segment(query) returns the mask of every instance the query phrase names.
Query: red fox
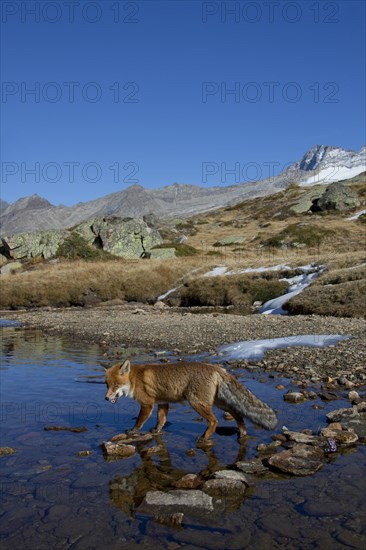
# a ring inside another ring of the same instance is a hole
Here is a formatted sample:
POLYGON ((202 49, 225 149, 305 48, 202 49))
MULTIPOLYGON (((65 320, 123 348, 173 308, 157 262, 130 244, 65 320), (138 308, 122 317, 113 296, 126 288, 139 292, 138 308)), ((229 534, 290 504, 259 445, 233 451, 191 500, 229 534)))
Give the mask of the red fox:
POLYGON ((188 401, 192 408, 207 421, 208 425, 207 429, 203 435, 204 439, 209 439, 216 429, 217 421, 211 407, 215 405, 233 416, 238 425, 240 437, 247 435, 243 417, 247 418, 269 430, 275 428, 277 424, 276 414, 271 408, 260 400, 221 367, 204 363, 154 364, 146 365, 131 365, 127 359, 124 363, 119 363, 106 370, 107 392, 105 398, 112 403, 116 403, 120 397, 125 396, 131 397, 137 401, 141 407, 136 423, 129 433, 136 433, 145 423, 152 413, 155 403, 158 403, 158 420, 153 432, 160 433, 165 423, 169 408, 169 403, 188 401))
POLYGON ((273 429, 277 424, 276 414, 270 407, 261 401, 231 375, 219 366, 203 363, 183 362, 179 364, 161 364, 131 365, 127 359, 123 364, 119 363, 106 370, 106 378, 107 392, 105 398, 112 403, 116 403, 121 396, 128 396, 133 398, 140 404, 141 408, 136 423, 129 433, 134 434, 141 428, 151 415, 154 405, 158 403, 158 418, 154 433, 160 433, 165 423, 170 403, 188 401, 192 408, 207 421, 208 427, 202 437, 207 440, 214 433, 218 423, 212 411, 213 405, 231 414, 237 422, 240 437, 247 435, 243 417, 246 417, 267 429, 273 429))

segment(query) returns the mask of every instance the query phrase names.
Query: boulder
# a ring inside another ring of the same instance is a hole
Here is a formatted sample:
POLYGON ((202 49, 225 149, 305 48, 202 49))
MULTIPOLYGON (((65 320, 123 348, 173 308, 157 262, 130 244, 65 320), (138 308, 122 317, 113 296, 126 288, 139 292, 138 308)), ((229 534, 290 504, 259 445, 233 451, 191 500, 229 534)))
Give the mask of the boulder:
POLYGON ((20 233, 2 238, 3 246, 8 249, 8 253, 12 259, 28 259, 38 257, 48 259, 55 255, 59 246, 67 235, 67 232, 60 230, 49 230, 47 231, 40 231, 32 233, 20 233))
POLYGON ((187 474, 185 475, 174 483, 174 486, 178 489, 195 489, 201 485, 202 481, 200 477, 195 474, 191 473, 192 474, 187 474))
POLYGON ((341 182, 334 182, 328 186, 324 193, 318 200, 316 204, 317 209, 323 211, 331 210, 342 211, 353 209, 359 206, 360 204, 357 193, 354 191, 347 185, 341 182))
POLYGON ((198 511, 199 512, 213 512, 213 504, 212 497, 199 490, 175 490, 166 492, 158 491, 148 491, 141 506, 148 509, 152 508, 155 512, 158 507, 158 509, 171 509, 175 512, 173 513, 198 511))
POLYGON ((235 466, 240 470, 247 474, 257 474, 264 473, 268 471, 268 469, 263 463, 261 460, 255 460, 247 462, 244 461, 240 461, 236 462, 235 466))
POLYGON ((22 268, 22 263, 19 261, 12 261, 2 266, 0 270, 1 275, 9 275, 18 270, 22 268))
POLYGON ((324 453, 320 448, 304 444, 295 444, 291 449, 283 451, 269 458, 268 463, 273 468, 292 475, 303 476, 311 475, 315 473, 323 467, 322 459, 324 458, 324 453))
POLYGON ((163 260, 172 259, 176 257, 175 248, 155 248, 157 249, 153 249, 150 251, 150 255, 151 259, 158 259, 163 260))
POLYGON ((236 236, 232 235, 224 238, 216 242, 213 246, 228 246, 232 245, 241 244, 245 241, 245 238, 241 236, 236 236))
POLYGON ((320 198, 325 191, 327 187, 326 185, 317 185, 301 196, 297 202, 289 209, 298 214, 305 213, 312 210, 311 209, 313 206, 314 201, 320 198))
POLYGON ((320 433, 323 436, 329 439, 334 439, 337 445, 342 446, 352 446, 357 442, 358 438, 357 434, 353 432, 345 430, 340 430, 328 428, 323 428, 320 433))
POLYGON ((288 391, 283 397, 285 401, 292 403, 300 403, 306 401, 306 395, 300 392, 288 391))
POLYGON ((103 450, 106 455, 116 457, 127 458, 134 455, 136 450, 134 446, 129 444, 117 442, 117 443, 108 442, 104 442, 102 445, 103 450))
POLYGON ((116 256, 133 259, 144 257, 150 257, 151 248, 156 245, 161 244, 162 240, 158 231, 142 219, 110 217, 102 217, 80 223, 69 230, 50 230, 31 233, 20 233, 2 238, 2 244, 0 248, 0 254, 8 260, 15 259, 27 259, 37 257, 48 259, 55 255, 59 247, 73 232, 84 238, 88 244, 116 256))
POLYGON ((110 217, 103 217, 84 222, 74 227, 73 230, 81 235, 92 245, 116 256, 132 259, 143 257, 150 253, 152 247, 162 242, 159 232, 141 219, 110 217))
POLYGON ((203 491, 208 494, 216 497, 229 496, 237 498, 245 493, 247 488, 246 484, 238 479, 231 479, 220 478, 216 479, 211 479, 205 482, 203 486, 203 491))

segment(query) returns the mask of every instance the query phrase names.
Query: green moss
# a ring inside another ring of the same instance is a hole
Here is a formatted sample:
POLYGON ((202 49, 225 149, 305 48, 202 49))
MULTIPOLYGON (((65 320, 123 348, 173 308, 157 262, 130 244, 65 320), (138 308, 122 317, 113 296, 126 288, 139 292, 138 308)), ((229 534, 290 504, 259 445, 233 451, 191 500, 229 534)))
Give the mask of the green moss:
POLYGON ((95 248, 91 245, 88 242, 83 236, 75 232, 70 232, 70 234, 59 246, 56 252, 55 256, 67 259, 80 259, 89 260, 114 258, 115 257, 104 251, 95 248))
POLYGON ((200 253, 197 249, 189 245, 182 243, 177 243, 172 242, 168 243, 165 243, 157 245, 156 245, 151 249, 173 248, 175 249, 177 258, 178 257, 187 256, 192 256, 196 255, 200 253))
POLYGON ((301 223, 295 223, 288 226, 279 233, 263 241, 263 244, 268 247, 280 247, 284 244, 288 244, 299 243, 311 247, 319 246, 324 239, 333 235, 335 231, 327 229, 324 227, 320 227, 313 225, 301 223))

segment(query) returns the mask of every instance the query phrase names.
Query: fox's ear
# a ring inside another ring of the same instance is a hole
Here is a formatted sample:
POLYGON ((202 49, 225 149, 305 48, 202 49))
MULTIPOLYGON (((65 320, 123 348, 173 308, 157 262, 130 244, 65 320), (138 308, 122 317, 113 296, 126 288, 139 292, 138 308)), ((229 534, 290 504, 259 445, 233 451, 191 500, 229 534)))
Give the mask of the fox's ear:
POLYGON ((121 363, 120 370, 120 374, 126 374, 131 371, 130 370, 131 367, 130 362, 131 361, 127 360, 122 364, 121 363))
POLYGON ((100 364, 103 368, 105 371, 106 373, 109 370, 110 366, 108 363, 104 362, 105 363, 101 362, 100 363, 100 364))

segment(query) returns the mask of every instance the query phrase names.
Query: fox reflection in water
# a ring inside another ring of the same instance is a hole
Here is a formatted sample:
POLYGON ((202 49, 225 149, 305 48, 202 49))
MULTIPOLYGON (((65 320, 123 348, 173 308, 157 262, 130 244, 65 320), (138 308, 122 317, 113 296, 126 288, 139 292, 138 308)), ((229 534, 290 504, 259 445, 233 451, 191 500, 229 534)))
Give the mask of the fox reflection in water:
MULTIPOLYGON (((123 510, 128 516, 133 517, 135 510, 142 502, 149 491, 166 490, 174 490, 176 482, 186 475, 193 472, 178 468, 173 465, 169 451, 161 436, 155 435, 156 446, 148 447, 146 442, 136 441, 136 449, 141 458, 141 465, 137 466, 127 477, 116 476, 109 482, 110 498, 115 506, 123 510)), ((201 485, 216 471, 227 467, 218 460, 211 446, 203 443, 196 446, 204 453, 207 459, 206 467, 196 474, 201 485)), ((244 460, 246 452, 246 445, 244 440, 240 445, 235 462, 244 460)), ((230 434, 236 429, 226 428, 220 430, 230 434)), ((194 456, 196 452, 192 449, 185 454, 194 456)), ((240 496, 240 502, 236 503, 235 508, 239 507, 243 499, 240 496)), ((112 457, 106 457, 107 461, 118 460, 112 457)))

